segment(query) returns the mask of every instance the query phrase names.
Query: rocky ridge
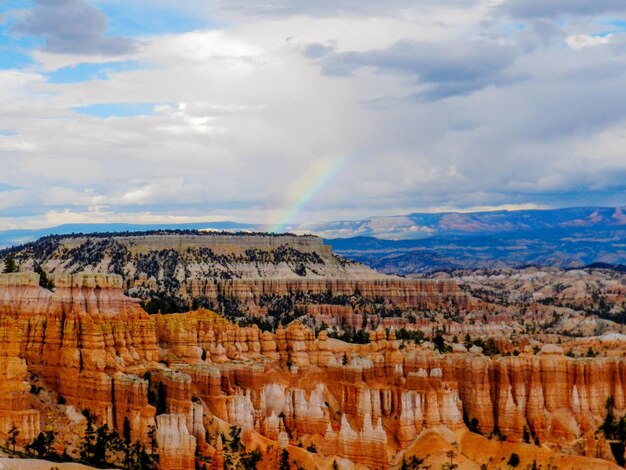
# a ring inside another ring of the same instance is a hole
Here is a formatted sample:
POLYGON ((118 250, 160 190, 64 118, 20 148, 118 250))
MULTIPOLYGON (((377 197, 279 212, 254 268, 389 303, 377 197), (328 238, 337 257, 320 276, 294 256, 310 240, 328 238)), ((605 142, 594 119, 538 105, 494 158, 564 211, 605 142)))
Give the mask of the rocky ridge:
POLYGON ((275 323, 279 321, 286 323, 297 317, 309 318, 312 324, 345 324, 360 327, 364 321, 375 326, 383 318, 402 316, 406 313, 429 310, 454 311, 470 308, 471 299, 459 289, 454 281, 410 280, 381 274, 365 266, 336 257, 321 238, 310 236, 194 232, 184 233, 156 233, 146 234, 105 234, 61 236, 51 236, 29 244, 0 252, 0 258, 13 256, 22 270, 33 270, 37 265, 53 277, 80 272, 117 274, 122 276, 122 287, 128 295, 141 299, 149 313, 168 313, 189 310, 192 306, 209 308, 233 319, 251 316, 268 317, 275 323))

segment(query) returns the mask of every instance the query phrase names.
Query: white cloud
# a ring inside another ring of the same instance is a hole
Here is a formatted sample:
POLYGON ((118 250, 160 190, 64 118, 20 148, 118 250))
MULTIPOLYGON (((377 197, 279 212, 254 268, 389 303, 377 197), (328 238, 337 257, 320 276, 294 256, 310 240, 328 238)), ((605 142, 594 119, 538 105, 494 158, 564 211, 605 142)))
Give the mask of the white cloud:
POLYGON ((0 129, 13 129, 17 135, 0 136, 0 182, 25 188, 3 196, 0 218, 19 214, 24 224, 111 220, 154 221, 172 214, 182 220, 217 218, 276 223, 327 170, 324 158, 350 156, 349 164, 303 205, 295 220, 322 220, 387 215, 440 208, 528 207, 577 204, 602 200, 603 182, 611 197, 624 187, 623 143, 614 134, 626 117, 625 79, 626 65, 617 36, 606 36, 607 47, 584 47, 586 41, 600 41, 586 20, 564 25, 550 23, 569 43, 543 41, 531 27, 513 28, 519 19, 502 18, 494 12, 493 2, 481 1, 442 6, 437 1, 411 6, 410 1, 379 15, 373 2, 345 13, 322 14, 306 10, 285 14, 231 10, 216 13, 227 19, 220 28, 140 38, 139 46, 123 56, 35 52, 36 66, 0 72, 0 129), (44 73, 83 62, 107 62, 113 59, 139 61, 142 67, 110 73, 105 79, 63 84, 47 83, 44 73), (154 113, 142 116, 98 118, 72 112, 72 108, 97 103, 154 103, 154 113), (305 56, 306 46, 318 43, 352 65, 351 76, 322 75, 323 56, 305 56), (585 184, 598 189, 597 199, 572 199, 572 194, 585 184), (434 101, 425 93, 446 85, 434 101), (487 48, 460 54, 477 44, 487 48), (419 45, 398 49, 395 44, 419 45))
POLYGON ((583 35, 576 35, 568 36, 565 40, 568 45, 573 49, 581 49, 587 47, 597 46, 599 45, 608 44, 611 40, 612 35, 600 36, 596 36, 581 34, 583 35))

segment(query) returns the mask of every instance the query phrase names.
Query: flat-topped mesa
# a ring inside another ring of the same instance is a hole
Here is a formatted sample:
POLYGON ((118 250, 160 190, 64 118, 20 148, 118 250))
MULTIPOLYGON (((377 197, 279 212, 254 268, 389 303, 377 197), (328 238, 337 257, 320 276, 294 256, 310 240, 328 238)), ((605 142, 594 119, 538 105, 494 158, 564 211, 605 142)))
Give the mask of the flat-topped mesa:
MULTIPOLYGON (((83 273, 75 274, 57 274, 53 278, 55 290, 59 288, 80 288, 103 289, 114 289, 118 291, 122 289, 122 280, 121 276, 113 274, 83 273)), ((5 287, 39 287, 40 275, 34 272, 26 271, 27 272, 5 273, 0 274, 0 288, 5 287)))
MULTIPOLYGON (((144 254, 155 251, 168 250, 187 251, 185 250, 209 249, 217 255, 243 255, 250 250, 259 250, 270 251, 283 246, 288 246, 304 253, 321 253, 331 256, 331 247, 324 244, 323 239, 313 235, 267 234, 244 233, 238 234, 232 234, 206 231, 195 233, 170 233, 156 232, 144 235, 113 235, 116 242, 127 249, 132 254, 144 254)), ((70 250, 82 247, 88 242, 95 243, 99 240, 107 238, 96 235, 87 235, 83 236, 75 236, 61 237, 60 242, 63 248, 70 250)))
POLYGON ((80 270, 91 272, 109 272, 123 274, 128 288, 153 286, 159 290, 166 290, 169 295, 175 294, 180 282, 188 293, 202 285, 201 281, 207 277, 221 279, 299 278, 303 277, 324 278, 379 278, 384 276, 363 265, 348 262, 334 256, 330 247, 321 238, 314 236, 210 233, 206 232, 176 233, 155 232, 147 234, 97 234, 74 236, 57 236, 47 237, 14 250, 14 256, 22 268, 38 266, 53 274, 73 272, 80 270))
MULTIPOLYGON (((240 315, 275 315, 285 313, 285 305, 309 315, 319 323, 360 326, 364 314, 380 317, 380 308, 395 312, 399 310, 448 310, 453 308, 470 309, 473 299, 461 291, 454 280, 413 280, 384 275, 364 265, 347 261, 333 255, 329 246, 320 238, 313 236, 207 233, 154 233, 148 234, 102 234, 48 237, 14 250, 15 258, 23 269, 39 266, 58 279, 57 284, 64 287, 71 285, 58 276, 80 270, 88 272, 115 273, 122 275, 124 290, 145 300, 155 299, 155 312, 179 307, 165 306, 159 303, 163 298, 173 300, 175 305, 191 304, 194 300, 217 311, 240 315)), ((403 326, 394 324, 391 318, 386 318, 386 326, 403 326)))

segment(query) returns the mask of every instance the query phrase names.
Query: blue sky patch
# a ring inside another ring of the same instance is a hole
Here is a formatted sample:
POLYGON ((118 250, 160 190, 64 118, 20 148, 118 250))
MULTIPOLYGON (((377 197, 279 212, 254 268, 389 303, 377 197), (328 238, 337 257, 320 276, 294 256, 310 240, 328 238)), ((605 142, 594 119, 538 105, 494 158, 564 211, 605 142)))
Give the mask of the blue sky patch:
POLYGON ((0 182, 0 192, 7 192, 14 191, 19 189, 23 189, 23 188, 16 186, 0 182))
POLYGON ((103 103, 71 108, 71 110, 77 113, 103 119, 111 117, 131 117, 143 115, 150 115, 154 114, 154 108, 158 103, 103 103))
POLYGON ((612 28, 605 31, 600 32, 592 35, 594 37, 605 37, 609 36, 613 34, 626 32, 626 21, 622 20, 603 20, 598 23, 605 26, 609 26, 612 28))
POLYGON ((49 83, 57 84, 74 83, 95 80, 106 80, 110 74, 141 69, 142 67, 138 61, 121 61, 119 62, 95 63, 80 63, 75 66, 65 67, 54 71, 47 74, 49 83))
POLYGON ((32 7, 32 0, 2 0, 0 3, 0 13, 4 13, 12 10, 16 10, 27 9, 32 7))
POLYGON ((0 47, 0 70, 12 69, 16 69, 26 67, 24 66, 32 65, 34 62, 31 57, 15 50, 8 50, 4 47, 0 47))
POLYGON ((109 25, 107 34, 115 36, 132 36, 157 35, 171 33, 180 33, 217 26, 199 15, 196 15, 182 9, 155 5, 141 2, 96 2, 97 7, 108 16, 109 25))
POLYGON ((619 20, 612 19, 608 20, 604 20, 597 22, 600 24, 605 26, 609 26, 612 28, 605 32, 595 35, 598 36, 601 34, 605 35, 617 33, 622 32, 626 32, 626 20, 619 20))
POLYGON ((609 20, 605 23, 615 27, 616 29, 625 30, 626 30, 626 20, 609 20))
MULTIPOLYGON (((29 55, 29 51, 43 44, 43 39, 39 38, 19 36, 9 33, 13 21, 9 18, 5 24, 0 24, 0 69, 4 69, 21 68, 35 63, 29 55)), ((0 14, 14 8, 18 8, 18 4, 23 4, 22 8, 29 6, 29 2, 13 2, 9 1, 7 5, 0 1, 0 14)))

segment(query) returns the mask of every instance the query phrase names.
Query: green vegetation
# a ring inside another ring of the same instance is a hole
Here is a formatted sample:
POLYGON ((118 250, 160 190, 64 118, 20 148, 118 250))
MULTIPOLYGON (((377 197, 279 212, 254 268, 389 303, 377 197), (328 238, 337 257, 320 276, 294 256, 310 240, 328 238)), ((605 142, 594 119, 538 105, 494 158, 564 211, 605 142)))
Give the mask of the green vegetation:
POLYGON ((403 459, 401 467, 400 466, 401 470, 418 470, 422 468, 426 468, 427 467, 422 467, 424 460, 419 458, 415 456, 412 456, 409 460, 403 459))
POLYGON ((507 465, 508 465, 514 468, 518 466, 520 462, 520 458, 518 454, 516 453, 512 453, 507 463, 507 465))
POLYGON ((241 319, 237 322, 239 326, 246 327, 250 326, 255 325, 262 331, 268 331, 273 332, 277 329, 272 322, 265 317, 255 316, 249 316, 241 319))
POLYGON ((155 293, 153 293, 151 298, 140 303, 141 307, 149 314, 169 314, 190 311, 190 306, 179 298, 155 293))
POLYGON ((397 340, 401 340, 412 341, 416 343, 416 344, 420 344, 424 341, 425 337, 424 333, 420 330, 408 330, 405 328, 401 328, 396 330, 395 331, 395 335, 397 340))
POLYGON ((347 327, 343 330, 338 331, 336 330, 332 330, 328 332, 328 337, 338 339, 349 343, 358 344, 368 344, 370 341, 368 332, 362 329, 358 330, 352 327, 347 327))
POLYGON ((19 269, 13 256, 10 255, 4 258, 4 266, 3 273, 15 273, 19 271, 19 269))
POLYGON ((39 458, 54 461, 58 461, 59 457, 54 450, 53 444, 57 435, 52 431, 47 431, 45 432, 40 432, 33 442, 26 446, 26 451, 35 453, 39 458))
POLYGON ((289 453, 287 449, 283 449, 280 455, 279 468, 281 470, 290 470, 289 457, 289 453))
POLYGON ((245 470, 257 470, 257 464, 262 460, 262 455, 260 450, 258 447, 250 453, 244 453, 241 458, 241 464, 245 470))
POLYGON ((7 434, 7 442, 6 440, 7 447, 11 447, 13 453, 15 453, 15 448, 17 440, 17 436, 19 436, 20 432, 16 425, 13 423, 11 423, 11 426, 7 434))
POLYGON ((491 356, 498 355, 502 353, 497 343, 493 337, 489 337, 486 341, 481 338, 477 338, 473 339, 469 334, 466 334, 464 341, 464 343, 467 349, 471 348, 473 346, 481 347, 484 355, 491 356))
MULTIPOLYGON (((242 430, 240 427, 232 425, 229 430, 229 437, 220 434, 224 445, 224 469, 227 470, 243 469, 248 470, 255 470, 262 459, 262 453, 258 447, 250 452, 246 452, 245 448, 241 441, 241 434, 242 430)), ((207 438, 207 441, 211 440, 207 438)))
POLYGON ((622 416, 618 418, 615 416, 614 401, 614 397, 608 397, 605 405, 606 411, 606 417, 602 424, 598 429, 598 430, 604 434, 606 438, 610 443, 610 447, 618 465, 622 466, 626 463, 626 459, 624 457, 624 451, 626 447, 626 416, 622 416))
POLYGON ((433 339, 433 342, 436 350, 442 353, 450 352, 452 350, 450 346, 445 344, 445 340, 441 332, 442 331, 437 331, 433 339))
POLYGON ((130 426, 126 418, 123 429, 123 436, 120 437, 116 430, 110 431, 106 424, 96 428, 94 416, 87 409, 82 412, 87 420, 84 437, 80 447, 80 462, 98 468, 105 468, 113 466, 130 470, 156 470, 158 465, 154 457, 145 451, 145 447, 138 442, 131 443, 130 432, 130 426))
POLYGON ((452 462, 455 456, 455 452, 452 450, 450 450, 446 452, 446 456, 450 459, 449 463, 446 463, 441 466, 441 470, 455 470, 458 468, 458 464, 452 462))
POLYGON ((40 277, 39 281, 39 285, 44 288, 52 291, 55 287, 53 282, 48 278, 47 274, 40 265, 37 265, 34 270, 35 273, 39 274, 40 277))

